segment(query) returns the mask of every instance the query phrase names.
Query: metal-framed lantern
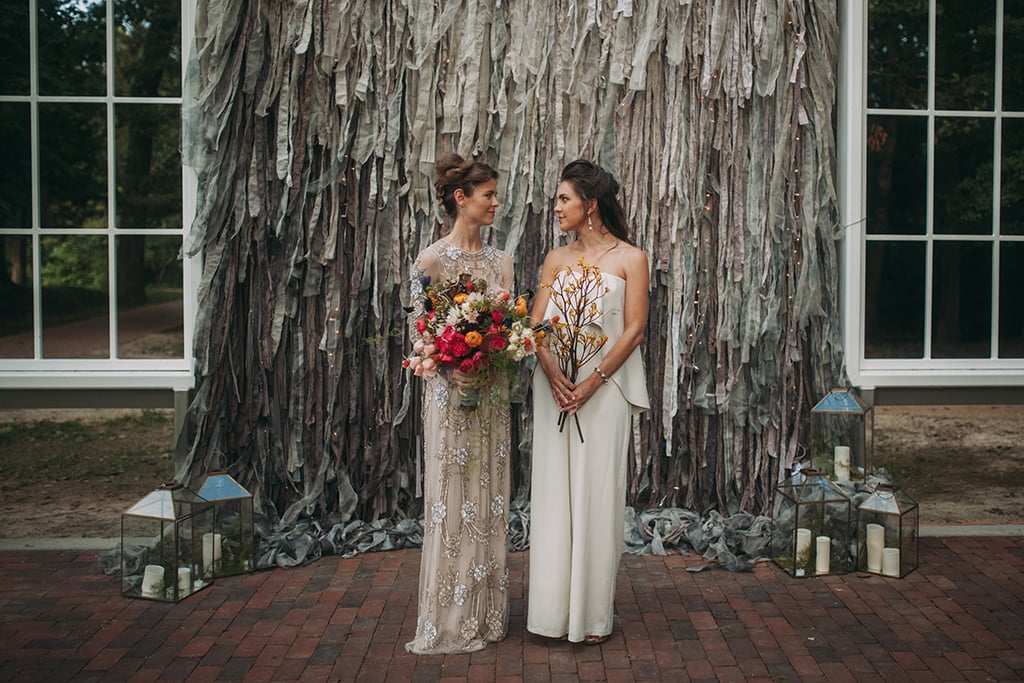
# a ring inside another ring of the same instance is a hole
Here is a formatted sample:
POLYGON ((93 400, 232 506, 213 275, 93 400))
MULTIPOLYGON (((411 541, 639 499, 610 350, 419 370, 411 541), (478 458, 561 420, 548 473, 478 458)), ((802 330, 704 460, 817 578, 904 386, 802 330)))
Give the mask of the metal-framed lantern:
POLYGON ((811 409, 811 460, 815 469, 826 474, 834 481, 864 483, 872 461, 873 441, 873 412, 871 407, 849 388, 834 388, 811 409))
POLYGON ((202 560, 202 540, 205 534, 212 532, 214 521, 214 506, 181 484, 169 483, 148 494, 121 515, 121 583, 123 596, 170 602, 176 602, 210 585, 214 579, 212 571, 204 571, 202 560))
POLYGON ((898 578, 902 578, 918 567, 919 507, 915 501, 897 487, 886 483, 879 483, 872 494, 863 500, 857 509, 857 569, 861 571, 898 578))
POLYGON ((812 469, 804 469, 778 484, 774 495, 771 543, 772 558, 784 571, 795 577, 845 573, 851 568, 850 545, 851 502, 848 496, 825 475, 812 469))
POLYGON ((225 470, 215 470, 210 472, 199 490, 199 495, 214 505, 214 527, 210 535, 203 538, 204 558, 211 558, 212 569, 216 576, 230 576, 253 572, 255 567, 254 503, 252 495, 225 470))

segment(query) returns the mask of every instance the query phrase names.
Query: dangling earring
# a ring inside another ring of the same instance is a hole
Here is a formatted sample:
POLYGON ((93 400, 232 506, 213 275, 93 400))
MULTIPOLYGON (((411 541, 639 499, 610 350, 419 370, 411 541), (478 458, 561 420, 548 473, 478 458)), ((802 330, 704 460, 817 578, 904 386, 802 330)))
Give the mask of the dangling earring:
POLYGON ((587 217, 588 229, 592 232, 593 228, 592 220, 589 213, 588 212, 587 217))

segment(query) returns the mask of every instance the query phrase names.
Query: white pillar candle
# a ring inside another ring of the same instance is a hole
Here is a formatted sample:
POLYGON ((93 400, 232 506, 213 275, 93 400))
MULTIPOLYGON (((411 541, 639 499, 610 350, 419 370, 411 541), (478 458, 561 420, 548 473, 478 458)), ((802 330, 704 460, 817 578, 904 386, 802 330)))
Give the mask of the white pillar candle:
POLYGON ((867 563, 867 571, 877 573, 881 572, 882 566, 882 552, 884 544, 884 527, 879 524, 868 523, 866 527, 867 563))
POLYGON ((804 528, 798 528, 796 531, 796 565, 795 570, 802 570, 806 565, 809 560, 812 535, 810 529, 804 528))
POLYGON ((187 567, 178 568, 178 582, 177 582, 179 594, 188 594, 191 590, 191 569, 187 567))
POLYGON ((818 536, 816 540, 816 561, 815 566, 817 574, 828 574, 830 570, 830 538, 827 536, 818 536))
POLYGON ((887 576, 900 577, 900 552, 899 548, 891 547, 883 548, 882 555, 882 573, 887 576))
POLYGON ((839 445, 834 447, 834 471, 836 479, 840 481, 850 481, 850 446, 839 445))
POLYGON ((220 533, 205 533, 203 536, 203 558, 204 566, 208 571, 213 564, 217 563, 221 560, 222 552, 222 538, 220 533))
POLYGON ((149 596, 157 596, 163 591, 164 585, 164 568, 159 565, 145 565, 141 589, 142 593, 149 596))

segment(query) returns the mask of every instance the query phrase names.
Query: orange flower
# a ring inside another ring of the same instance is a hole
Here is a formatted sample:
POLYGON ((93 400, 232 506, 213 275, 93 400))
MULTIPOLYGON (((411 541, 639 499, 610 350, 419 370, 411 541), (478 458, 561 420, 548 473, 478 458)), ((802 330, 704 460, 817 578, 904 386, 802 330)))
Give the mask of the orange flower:
POLYGON ((466 301, 468 297, 466 293, 459 292, 461 293, 456 294, 453 298, 454 303, 458 304, 462 304, 466 301))
POLYGON ((482 344, 483 340, 483 336, 479 332, 475 331, 468 331, 465 336, 465 341, 467 345, 471 348, 477 348, 482 344))
POLYGON ((519 297, 516 302, 515 313, 518 316, 523 317, 527 315, 528 313, 526 301, 524 297, 519 297))

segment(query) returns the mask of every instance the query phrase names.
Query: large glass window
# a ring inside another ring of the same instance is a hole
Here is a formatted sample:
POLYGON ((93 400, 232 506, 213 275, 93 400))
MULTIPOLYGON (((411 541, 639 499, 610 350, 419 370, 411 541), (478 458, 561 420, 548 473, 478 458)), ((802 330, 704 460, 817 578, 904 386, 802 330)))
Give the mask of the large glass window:
POLYGON ((859 252, 861 324, 861 368, 894 367, 893 361, 907 361, 905 368, 974 368, 981 359, 991 368, 1020 366, 1011 362, 1024 356, 1024 319, 1019 272, 1024 263, 1024 62, 1019 45, 1024 38, 1024 2, 1005 0, 868 0, 866 14, 866 108, 860 154, 864 160, 862 248, 859 252))
POLYGON ((182 3, 171 0, 11 0, 0 18, 0 149, 6 169, 0 176, 0 370, 66 368, 68 358, 84 369, 189 369, 190 346, 184 337, 187 278, 181 255, 186 229, 180 141, 182 50, 182 3))

